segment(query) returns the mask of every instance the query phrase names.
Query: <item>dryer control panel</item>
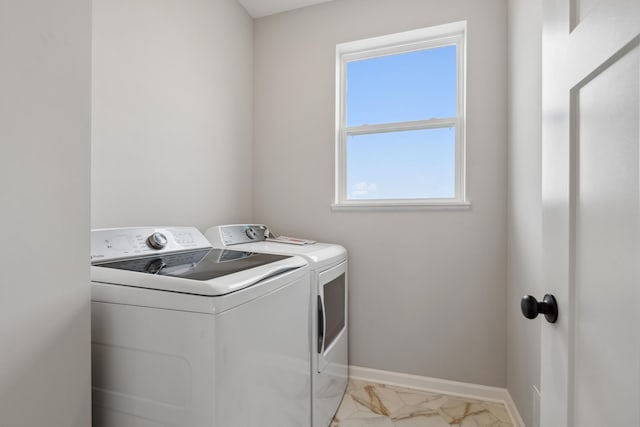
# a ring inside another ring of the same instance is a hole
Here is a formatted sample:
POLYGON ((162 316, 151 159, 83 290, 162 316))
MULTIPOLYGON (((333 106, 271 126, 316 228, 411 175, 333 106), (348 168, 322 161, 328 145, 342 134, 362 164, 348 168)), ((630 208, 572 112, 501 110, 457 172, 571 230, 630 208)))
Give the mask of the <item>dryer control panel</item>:
POLYGON ((238 244, 262 241, 264 241, 271 236, 271 233, 265 225, 261 224, 232 224, 213 227, 206 232, 207 236, 213 245, 217 247, 224 247, 238 244))
POLYGON ((165 254, 182 251, 187 251, 211 248, 211 245, 201 232, 193 227, 138 227, 134 228, 123 228, 97 229, 91 231, 91 263, 94 264, 103 262, 141 257, 158 254, 165 254))

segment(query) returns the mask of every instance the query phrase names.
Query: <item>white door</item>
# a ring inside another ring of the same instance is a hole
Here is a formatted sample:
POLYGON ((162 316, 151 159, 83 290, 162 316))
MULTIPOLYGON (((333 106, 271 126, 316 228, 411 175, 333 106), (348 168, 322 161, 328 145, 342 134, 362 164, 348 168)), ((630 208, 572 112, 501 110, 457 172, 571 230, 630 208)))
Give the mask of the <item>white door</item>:
POLYGON ((543 60, 543 225, 545 290, 556 297, 559 309, 557 324, 543 324, 541 358, 541 427, 640 427, 640 259, 639 104, 640 0, 544 0, 543 60))

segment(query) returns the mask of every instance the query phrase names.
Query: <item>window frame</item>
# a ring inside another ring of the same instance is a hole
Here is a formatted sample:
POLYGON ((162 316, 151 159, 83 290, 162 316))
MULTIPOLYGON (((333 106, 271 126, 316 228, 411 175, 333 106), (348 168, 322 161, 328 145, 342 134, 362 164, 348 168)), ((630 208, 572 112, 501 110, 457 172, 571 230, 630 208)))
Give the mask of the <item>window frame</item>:
POLYGON ((465 121, 466 110, 466 20, 412 31, 339 44, 336 47, 336 93, 335 158, 335 197, 332 206, 333 210, 368 209, 427 208, 467 208, 471 205, 466 196, 466 142, 465 121), (456 109, 456 117, 428 119, 413 121, 384 123, 346 127, 346 67, 349 62, 442 47, 456 45, 457 90, 456 109), (455 196, 450 198, 392 199, 365 199, 349 200, 347 185, 347 138, 352 135, 374 134, 391 132, 432 129, 453 128, 455 132, 455 196))

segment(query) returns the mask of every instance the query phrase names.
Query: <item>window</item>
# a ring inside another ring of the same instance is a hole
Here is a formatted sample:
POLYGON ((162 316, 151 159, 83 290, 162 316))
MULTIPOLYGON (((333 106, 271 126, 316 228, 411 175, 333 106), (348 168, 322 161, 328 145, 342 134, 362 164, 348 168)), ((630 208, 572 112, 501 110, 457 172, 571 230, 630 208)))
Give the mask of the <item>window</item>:
POLYGON ((467 206, 465 195, 464 117, 465 49, 466 22, 450 24, 337 45, 336 174, 336 191, 334 208, 354 208, 420 206, 467 206))

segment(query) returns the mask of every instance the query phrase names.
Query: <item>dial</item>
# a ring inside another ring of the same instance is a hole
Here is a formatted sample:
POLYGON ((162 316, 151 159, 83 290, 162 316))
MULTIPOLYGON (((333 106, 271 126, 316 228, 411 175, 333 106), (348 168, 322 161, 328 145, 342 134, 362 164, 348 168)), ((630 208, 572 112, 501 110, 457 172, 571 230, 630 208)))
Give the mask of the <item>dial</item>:
POLYGON ((167 237, 163 234, 159 232, 155 232, 149 236, 146 241, 147 244, 150 248, 159 250, 164 248, 167 245, 168 241, 167 237))
POLYGON ((252 240, 254 240, 255 239, 257 234, 254 228, 252 227, 248 227, 245 232, 248 238, 252 240))

